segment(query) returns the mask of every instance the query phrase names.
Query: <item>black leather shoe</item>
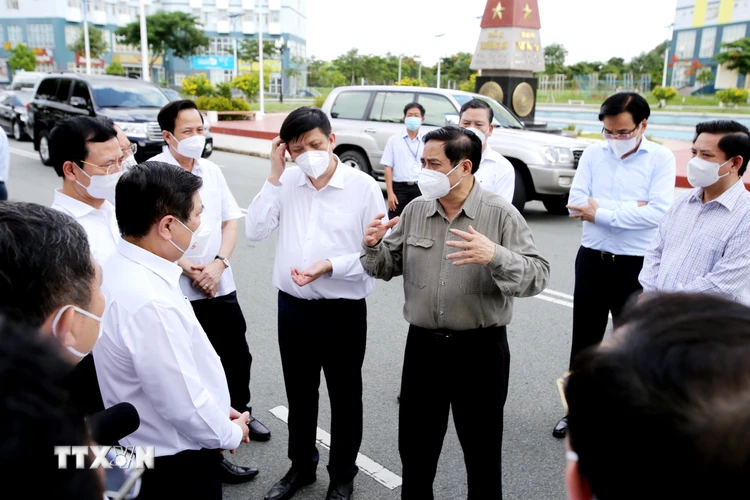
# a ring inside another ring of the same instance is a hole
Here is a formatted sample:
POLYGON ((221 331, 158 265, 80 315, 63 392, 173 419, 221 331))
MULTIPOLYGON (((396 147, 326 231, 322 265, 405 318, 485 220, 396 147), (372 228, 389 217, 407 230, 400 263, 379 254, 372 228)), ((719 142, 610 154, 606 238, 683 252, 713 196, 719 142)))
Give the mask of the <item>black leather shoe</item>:
POLYGON ((264 498, 266 500, 287 500, 293 497, 298 489, 313 483, 316 481, 316 475, 314 471, 306 473, 297 468, 292 467, 282 479, 274 485, 264 498))
POLYGON ((347 483, 331 482, 327 493, 326 500, 350 500, 352 496, 353 490, 353 480, 347 483))
POLYGON ((231 463, 225 458, 223 458, 220 464, 220 472, 219 474, 221 482, 227 484, 239 484, 247 482, 255 478, 259 473, 258 469, 240 466, 231 463))
POLYGON ((568 418, 569 417, 565 416, 558 422, 554 429, 552 433, 554 437, 560 439, 565 438, 567 432, 568 424, 568 418))
POLYGON ((261 422, 255 418, 251 416, 250 420, 248 424, 249 432, 249 436, 251 441, 257 441, 264 442, 270 440, 271 436, 270 430, 261 422))

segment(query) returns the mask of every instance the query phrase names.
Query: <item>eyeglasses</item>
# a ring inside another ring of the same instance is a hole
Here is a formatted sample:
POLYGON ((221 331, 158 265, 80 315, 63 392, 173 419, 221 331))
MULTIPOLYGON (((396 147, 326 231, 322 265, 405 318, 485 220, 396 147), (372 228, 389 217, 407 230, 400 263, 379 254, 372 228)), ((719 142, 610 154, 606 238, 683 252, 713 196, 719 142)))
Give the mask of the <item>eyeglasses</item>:
POLYGON ((105 170, 105 175, 109 175, 111 173, 115 173, 120 171, 122 167, 120 160, 116 161, 104 166, 97 165, 92 163, 81 160, 81 163, 105 170))
POLYGON ((122 154, 126 157, 130 155, 135 155, 137 151, 137 145, 136 143, 132 143, 126 148, 122 149, 122 154))
POLYGON ((631 137, 641 125, 639 123, 634 129, 627 133, 623 134, 615 134, 606 132, 603 128, 601 134, 605 139, 612 140, 626 140, 631 138, 631 137))

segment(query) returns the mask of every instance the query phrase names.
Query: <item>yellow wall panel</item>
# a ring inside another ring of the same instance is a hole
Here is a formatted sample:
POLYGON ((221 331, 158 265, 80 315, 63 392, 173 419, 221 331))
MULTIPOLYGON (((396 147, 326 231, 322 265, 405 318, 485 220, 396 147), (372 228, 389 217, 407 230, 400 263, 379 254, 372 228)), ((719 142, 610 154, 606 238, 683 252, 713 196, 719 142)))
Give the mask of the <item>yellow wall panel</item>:
POLYGON ((733 11, 734 5, 734 0, 721 0, 719 8, 718 21, 719 24, 726 24, 732 22, 733 11))
POLYGON ((704 26, 707 10, 708 0, 696 0, 694 10, 692 27, 700 27, 704 26))

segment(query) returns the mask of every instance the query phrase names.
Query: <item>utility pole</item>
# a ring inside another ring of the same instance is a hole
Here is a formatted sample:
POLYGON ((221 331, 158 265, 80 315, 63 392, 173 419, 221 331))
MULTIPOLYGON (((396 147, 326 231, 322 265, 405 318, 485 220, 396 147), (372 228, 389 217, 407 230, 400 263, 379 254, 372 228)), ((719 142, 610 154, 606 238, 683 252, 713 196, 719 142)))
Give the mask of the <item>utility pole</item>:
POLYGON ((666 43, 664 59, 663 75, 662 82, 662 87, 667 87, 667 76, 669 56, 670 44, 672 36, 672 33, 671 33, 673 25, 665 26, 669 31, 668 39, 667 39, 666 43))
POLYGON ((399 55, 399 60, 398 79, 398 85, 401 85, 402 75, 402 63, 403 55, 399 55))
POLYGON ((238 73, 238 51, 237 42, 236 25, 237 19, 244 14, 232 14, 228 16, 232 20, 233 32, 233 56, 234 60, 233 73, 233 77, 237 79, 238 73))
POLYGON ((88 29, 87 8, 87 0, 83 0, 83 20, 84 40, 85 50, 86 72, 87 76, 91 74, 90 46, 90 42, 88 29))
POLYGON ((262 119, 264 115, 264 82, 263 35, 263 21, 264 12, 262 4, 263 0, 259 0, 259 6, 258 10, 259 16, 259 27, 258 31, 259 35, 258 39, 259 41, 258 45, 259 51, 259 82, 260 86, 259 99, 259 113, 256 114, 256 119, 262 119))
MULTIPOLYGON (((439 50, 439 55, 437 69, 437 89, 441 88, 441 68, 442 50, 439 50)), ((444 36, 446 34, 442 33, 444 34, 439 34, 435 36, 436 38, 440 38, 444 36)), ((440 48, 443 44, 439 44, 440 48)))
POLYGON ((148 47, 146 17, 145 10, 146 1, 150 0, 140 0, 140 28, 142 68, 142 79, 145 81, 151 81, 150 69, 148 61, 148 55, 149 51, 148 47))

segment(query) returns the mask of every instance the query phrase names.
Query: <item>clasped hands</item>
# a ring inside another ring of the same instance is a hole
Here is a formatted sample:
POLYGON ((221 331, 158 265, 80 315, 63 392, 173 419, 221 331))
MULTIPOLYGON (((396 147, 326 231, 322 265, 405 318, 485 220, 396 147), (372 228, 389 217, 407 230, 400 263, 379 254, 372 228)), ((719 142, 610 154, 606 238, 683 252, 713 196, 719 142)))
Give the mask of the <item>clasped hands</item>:
POLYGON ((183 269, 184 274, 193 280, 192 286, 204 294, 209 298, 214 298, 218 292, 218 288, 221 277, 226 267, 220 260, 215 260, 208 264, 196 264, 188 259, 180 259, 179 264, 183 269))
MULTIPOLYGON (((453 264, 457 266, 468 264, 488 265, 494 257, 496 249, 496 244, 482 234, 478 232, 470 224, 468 232, 455 229, 449 230, 452 234, 461 238, 463 240, 456 240, 446 241, 446 246, 461 250, 447 255, 445 259, 454 260, 453 264)), ((400 221, 400 216, 383 223, 384 214, 378 214, 371 222, 366 229, 364 237, 364 244, 369 247, 374 247, 379 243, 389 229, 396 225, 400 221)))
MULTIPOLYGON (((248 425, 250 421, 250 414, 248 411, 241 413, 233 408, 230 407, 230 413, 229 415, 230 421, 241 428, 243 433, 243 437, 242 442, 247 444, 250 442, 249 433, 249 429, 248 425)), ((236 451, 236 449, 232 449, 229 453, 234 454, 236 451)))

